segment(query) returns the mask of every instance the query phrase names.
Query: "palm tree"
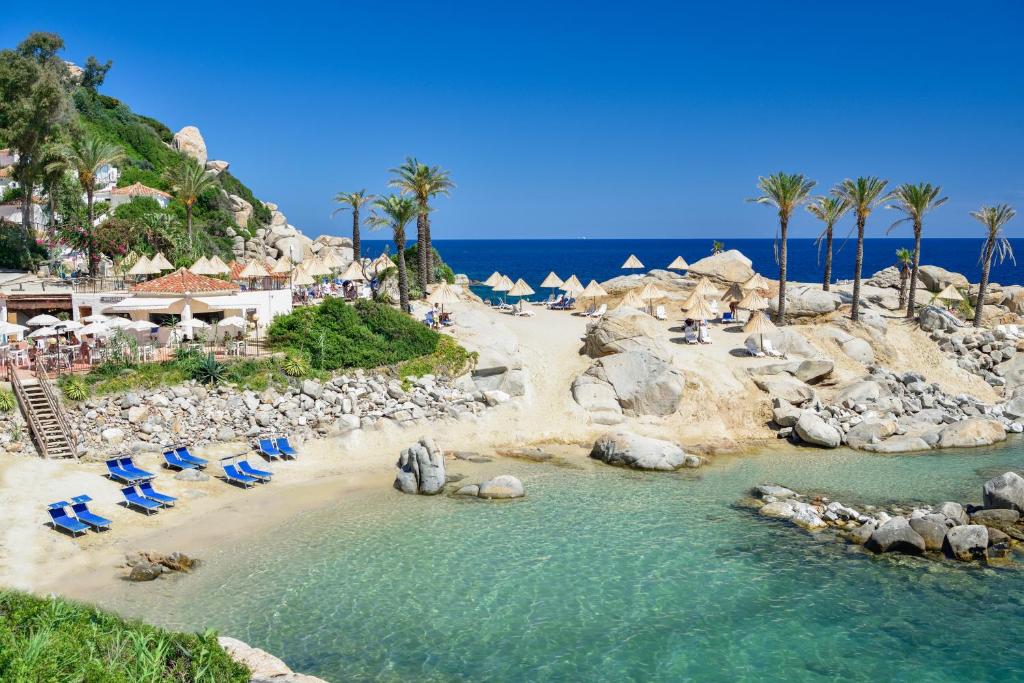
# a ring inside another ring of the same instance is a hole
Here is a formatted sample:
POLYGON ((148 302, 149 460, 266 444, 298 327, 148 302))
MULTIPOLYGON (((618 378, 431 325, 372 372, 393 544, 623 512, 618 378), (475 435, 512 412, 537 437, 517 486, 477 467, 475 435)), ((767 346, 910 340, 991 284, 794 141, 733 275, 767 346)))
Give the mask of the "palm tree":
POLYGON ((866 221, 873 209, 889 200, 890 195, 884 193, 888 181, 877 177, 860 177, 855 180, 847 179, 838 185, 833 191, 836 196, 848 202, 856 217, 857 237, 857 248, 856 252, 851 320, 857 321, 859 317, 859 309, 864 246, 864 236, 866 221))
POLYGON ((1015 264, 1015 259, 1010 242, 1003 231, 1006 224, 1016 215, 1016 211, 1008 205, 1003 204, 995 206, 983 206, 978 212, 971 212, 971 215, 985 226, 988 235, 981 254, 982 273, 973 323, 976 328, 981 326, 984 301, 988 285, 993 255, 997 255, 1001 263, 1008 256, 1015 264))
POLYGON ((332 217, 343 210, 351 210, 353 219, 352 230, 352 237, 354 260, 357 264, 361 262, 360 217, 360 208, 377 198, 374 194, 367 194, 366 189, 350 193, 342 192, 335 195, 334 201, 342 206, 332 212, 332 217))
POLYGON ((182 157, 179 163, 168 168, 165 172, 165 178, 177 199, 185 206, 186 212, 187 237, 190 245, 193 241, 193 209, 200 196, 216 184, 215 176, 200 166, 190 158, 182 157))
POLYGON ((88 247, 87 246, 90 276, 96 276, 98 268, 99 255, 96 251, 94 218, 94 193, 96 189, 96 177, 101 168, 106 165, 115 163, 123 158, 123 150, 118 146, 105 141, 91 134, 73 137, 71 143, 62 152, 69 166, 74 172, 83 190, 86 194, 88 247))
POLYGON ((44 154, 44 161, 42 179, 42 186, 47 197, 49 216, 48 238, 52 249, 56 231, 56 213, 58 194, 62 183, 65 179, 66 175, 72 168, 68 158, 60 147, 55 147, 47 150, 44 154))
POLYGON ((911 265, 913 262, 913 254, 908 248, 900 248, 896 250, 897 261, 900 265, 899 273, 900 275, 900 284, 898 308, 902 309, 906 305, 907 297, 907 287, 908 279, 911 273, 911 265))
POLYGON ((405 259, 405 229, 409 222, 420 215, 420 207, 417 202, 410 198, 396 195, 389 195, 376 199, 373 203, 374 207, 380 214, 373 213, 367 222, 373 229, 388 227, 393 231, 393 237, 397 250, 400 304, 401 309, 406 313, 410 312, 407 270, 405 259))
POLYGON ((779 288, 777 310, 777 322, 780 326, 785 322, 788 222, 795 209, 806 202, 816 182, 807 178, 802 174, 788 174, 780 172, 766 177, 759 177, 758 186, 763 195, 749 200, 753 202, 775 206, 778 210, 780 243, 777 255, 779 266, 779 288))
POLYGON ((916 299, 916 290, 920 261, 922 226, 924 216, 934 209, 946 203, 947 197, 939 197, 942 187, 925 183, 900 185, 891 195, 895 204, 885 207, 899 210, 904 213, 904 218, 894 222, 887 232, 892 232, 899 224, 912 221, 915 241, 910 275, 909 296, 905 301, 901 296, 901 306, 906 303, 906 318, 913 318, 915 313, 916 299))
POLYGON ((450 192, 455 186, 449 177, 449 173, 438 166, 426 166, 413 157, 407 157, 405 163, 389 171, 397 176, 389 181, 389 186, 398 188, 402 194, 410 195, 415 199, 419 209, 417 220, 417 244, 419 276, 422 293, 426 296, 427 283, 434 281, 429 214, 431 210, 429 203, 430 199, 438 195, 450 196, 450 192))
POLYGON ((835 225, 846 213, 849 209, 849 203, 839 197, 831 196, 819 196, 810 204, 806 207, 809 212, 824 223, 825 227, 816 240, 820 253, 821 241, 825 240, 825 261, 823 279, 823 290, 829 292, 832 267, 832 253, 833 231, 835 225))

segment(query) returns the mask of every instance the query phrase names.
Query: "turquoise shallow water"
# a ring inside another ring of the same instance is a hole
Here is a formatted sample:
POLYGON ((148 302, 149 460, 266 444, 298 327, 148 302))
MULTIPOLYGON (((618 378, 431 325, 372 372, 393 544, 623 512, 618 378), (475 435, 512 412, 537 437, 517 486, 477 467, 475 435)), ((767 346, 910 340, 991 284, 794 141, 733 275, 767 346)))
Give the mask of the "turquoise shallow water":
MULTIPOLYGON (((111 606, 156 622, 189 630, 209 626, 275 652, 295 669, 339 681, 837 681, 1024 680, 1019 642, 1024 633, 1024 572, 878 560, 758 517, 734 504, 755 482, 774 481, 852 502, 979 500, 982 481, 1007 469, 1024 470, 1024 447, 1019 443, 998 450, 895 458, 836 451, 802 451, 721 460, 696 474, 641 474, 588 463, 572 468, 502 461, 499 469, 519 475, 529 490, 526 500, 498 503, 404 496, 388 491, 345 498, 334 507, 301 516, 262 536, 223 548, 199 573, 170 582, 127 587, 111 606)), ((473 478, 487 466, 457 464, 452 468, 473 478)))

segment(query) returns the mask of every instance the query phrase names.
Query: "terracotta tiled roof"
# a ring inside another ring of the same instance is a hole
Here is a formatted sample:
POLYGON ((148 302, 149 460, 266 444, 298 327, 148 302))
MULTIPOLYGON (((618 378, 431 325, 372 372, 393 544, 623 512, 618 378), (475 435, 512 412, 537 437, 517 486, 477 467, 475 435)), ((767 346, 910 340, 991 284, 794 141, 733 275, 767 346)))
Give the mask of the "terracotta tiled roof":
POLYGON ((229 279, 233 281, 240 280, 239 276, 244 269, 246 264, 242 262, 235 260, 227 264, 230 269, 229 279))
POLYGON ((238 287, 229 282, 207 276, 195 274, 184 268, 182 268, 174 272, 156 279, 141 283, 133 287, 131 291, 140 292, 177 294, 190 293, 237 291, 238 287))
POLYGON ((159 196, 171 198, 170 194, 144 185, 139 182, 133 184, 122 188, 116 188, 111 190, 111 194, 133 196, 159 196))

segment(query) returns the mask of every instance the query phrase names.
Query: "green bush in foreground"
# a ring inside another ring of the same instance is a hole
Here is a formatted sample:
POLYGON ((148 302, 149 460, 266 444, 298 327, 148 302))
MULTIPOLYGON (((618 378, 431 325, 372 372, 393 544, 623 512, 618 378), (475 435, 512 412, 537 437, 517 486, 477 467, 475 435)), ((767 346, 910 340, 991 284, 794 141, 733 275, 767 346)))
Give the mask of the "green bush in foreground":
POLYGON ((0 681, 28 681, 129 683, 166 681, 197 682, 244 682, 250 679, 249 670, 229 658, 219 646, 213 631, 200 634, 174 633, 135 621, 127 621, 93 607, 59 599, 44 599, 20 593, 0 591, 0 681))

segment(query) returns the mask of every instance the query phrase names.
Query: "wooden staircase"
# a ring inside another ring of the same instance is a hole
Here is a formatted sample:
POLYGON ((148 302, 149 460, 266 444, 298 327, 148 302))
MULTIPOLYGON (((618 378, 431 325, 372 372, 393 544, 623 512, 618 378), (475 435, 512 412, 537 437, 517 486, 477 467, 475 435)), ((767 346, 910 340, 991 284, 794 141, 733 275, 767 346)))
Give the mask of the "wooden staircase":
POLYGON ((37 375, 30 379, 21 379, 14 367, 8 366, 8 378, 23 414, 29 426, 32 437, 41 455, 45 458, 77 458, 77 444, 68 424, 59 401, 51 385, 45 376, 37 375))

